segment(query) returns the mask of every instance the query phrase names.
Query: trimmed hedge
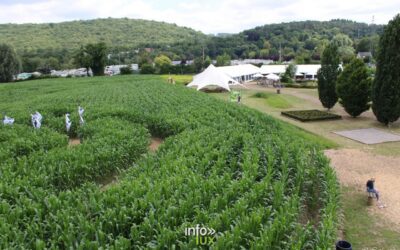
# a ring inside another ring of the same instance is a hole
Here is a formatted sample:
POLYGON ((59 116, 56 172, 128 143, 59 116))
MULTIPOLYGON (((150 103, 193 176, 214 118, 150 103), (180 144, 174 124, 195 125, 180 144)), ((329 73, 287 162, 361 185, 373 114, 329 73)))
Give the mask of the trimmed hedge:
POLYGON ((296 111, 289 111, 281 112, 282 115, 304 122, 311 121, 332 120, 342 119, 341 118, 341 116, 324 111, 316 110, 300 110, 296 111))

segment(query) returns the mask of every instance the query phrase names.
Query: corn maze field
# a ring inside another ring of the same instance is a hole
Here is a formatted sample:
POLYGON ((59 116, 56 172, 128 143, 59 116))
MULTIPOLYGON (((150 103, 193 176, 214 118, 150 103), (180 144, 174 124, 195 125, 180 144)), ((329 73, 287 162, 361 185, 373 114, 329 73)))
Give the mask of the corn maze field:
POLYGON ((0 249, 185 249, 202 248, 225 249, 332 249, 336 237, 339 191, 335 175, 319 146, 294 133, 287 125, 261 113, 233 103, 224 102, 182 86, 168 85, 157 76, 122 76, 109 78, 50 79, 0 85, 0 112, 16 119, 13 126, 0 125, 0 249), (200 246, 195 237, 185 235, 185 229, 200 224, 215 230, 214 240, 211 245, 200 246), (155 154, 148 151, 151 136, 165 138, 164 142, 155 154), (42 127, 36 130, 31 125, 30 114, 38 110, 43 116, 42 127), (101 189, 101 180, 115 174, 119 175, 118 182, 105 189, 101 189), (85 124, 80 127, 77 111, 78 104, 85 108, 85 124), (72 128, 66 133, 64 115, 71 112, 72 128), (81 139, 81 144, 73 147, 68 146, 68 137, 81 139))

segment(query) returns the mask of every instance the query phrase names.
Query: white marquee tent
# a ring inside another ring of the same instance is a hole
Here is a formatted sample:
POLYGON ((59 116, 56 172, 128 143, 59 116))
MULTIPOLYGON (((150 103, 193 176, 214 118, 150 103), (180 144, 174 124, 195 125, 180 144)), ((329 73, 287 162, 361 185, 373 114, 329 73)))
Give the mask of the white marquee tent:
POLYGON ((230 89, 229 85, 238 84, 240 84, 238 82, 227 75, 214 66, 215 65, 210 64, 208 68, 201 73, 197 75, 195 75, 192 82, 187 85, 187 87, 192 87, 196 86, 198 90, 202 89, 206 87, 213 86, 220 87, 229 91, 230 91, 230 89))
POLYGON ((276 81, 280 80, 280 77, 277 75, 273 73, 271 73, 267 75, 266 78, 272 80, 276 81))

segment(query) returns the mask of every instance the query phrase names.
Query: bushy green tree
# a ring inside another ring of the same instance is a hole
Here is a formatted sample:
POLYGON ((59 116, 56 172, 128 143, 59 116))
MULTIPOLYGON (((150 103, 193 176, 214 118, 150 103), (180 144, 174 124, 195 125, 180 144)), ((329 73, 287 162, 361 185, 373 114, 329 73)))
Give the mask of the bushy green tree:
POLYGON ((203 58, 201 57, 194 58, 193 66, 194 68, 196 73, 202 72, 205 69, 212 63, 211 58, 207 56, 203 62, 203 58))
POLYGON ((151 64, 145 63, 140 67, 140 74, 153 74, 155 73, 155 69, 154 68, 151 64))
POLYGON ((16 75, 19 71, 20 67, 20 63, 19 61, 16 53, 12 47, 6 44, 0 44, 0 82, 9 82, 13 80, 14 75, 16 75))
POLYGON ((141 50, 143 51, 140 51, 138 59, 138 64, 140 68, 143 64, 152 64, 152 59, 150 55, 150 53, 145 50, 141 50))
POLYGON ((120 74, 123 75, 128 75, 133 73, 133 71, 131 67, 128 66, 120 68, 120 74))
POLYGON ((323 106, 329 110, 331 108, 335 105, 338 99, 336 92, 336 84, 337 78, 340 72, 339 63, 340 62, 337 45, 330 43, 325 49, 322 55, 321 62, 321 67, 318 71, 317 75, 318 81, 318 90, 319 98, 323 106))
POLYGON ((106 65, 107 55, 107 47, 105 43, 101 42, 93 44, 88 44, 85 46, 80 48, 80 50, 75 54, 74 58, 75 64, 79 67, 85 67, 89 73, 89 68, 91 68, 94 76, 100 76, 104 75, 104 70, 106 65))
POLYGON ((216 61, 216 66, 229 66, 230 64, 231 58, 228 54, 224 53, 223 55, 217 56, 216 61))
POLYGON ((282 82, 289 83, 293 83, 293 79, 294 79, 297 67, 295 64, 291 63, 287 66, 287 67, 284 74, 283 75, 281 79, 282 82))
POLYGON ((42 64, 44 60, 38 57, 24 56, 21 58, 22 66, 22 71, 25 72, 32 72, 37 71, 37 70, 42 64))
POLYGON ((170 59, 170 58, 165 55, 160 55, 154 59, 156 73, 161 74, 165 74, 169 73, 172 63, 170 59))
POLYGON ((343 106, 346 112, 353 117, 357 117, 362 113, 370 108, 370 97, 371 81, 366 67, 363 61, 355 58, 345 67, 343 71, 339 76, 337 82, 337 94, 339 99, 339 103, 343 106))
POLYGON ((100 43, 90 44, 86 45, 86 50, 89 55, 91 59, 91 62, 90 67, 92 70, 94 76, 100 76, 104 75, 104 70, 106 65, 107 55, 107 47, 105 43, 101 42, 100 43))
POLYGON ((400 42, 400 15, 397 15, 385 28, 380 40, 377 58, 376 75, 373 83, 372 92, 372 109, 378 121, 387 125, 391 122, 396 121, 400 116, 400 52, 399 48, 400 42))
POLYGON ((91 57, 86 50, 87 49, 83 46, 81 46, 81 47, 75 54, 73 60, 74 58, 74 62, 75 66, 85 68, 87 73, 87 76, 89 76, 89 71, 91 64, 92 57, 91 59, 91 57))
POLYGON ((349 36, 344 34, 338 34, 333 37, 332 42, 334 44, 338 47, 338 52, 341 59, 343 61, 346 63, 350 62, 351 60, 355 55, 355 51, 353 47, 353 42, 349 36))

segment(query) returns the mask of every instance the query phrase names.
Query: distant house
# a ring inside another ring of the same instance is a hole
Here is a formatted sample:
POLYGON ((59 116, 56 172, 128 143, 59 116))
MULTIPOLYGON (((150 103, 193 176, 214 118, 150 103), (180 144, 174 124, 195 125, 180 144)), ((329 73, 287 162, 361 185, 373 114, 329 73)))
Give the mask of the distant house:
POLYGON ((153 52, 155 50, 152 48, 144 48, 145 51, 149 53, 153 52))
POLYGON ((372 58, 372 53, 370 52, 358 52, 357 57, 358 58, 363 59, 368 58, 372 58))

